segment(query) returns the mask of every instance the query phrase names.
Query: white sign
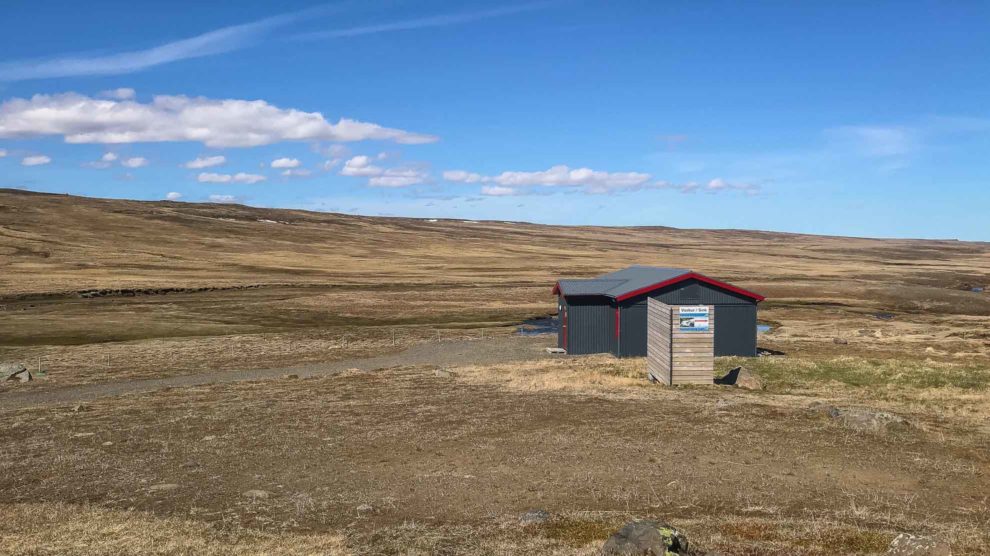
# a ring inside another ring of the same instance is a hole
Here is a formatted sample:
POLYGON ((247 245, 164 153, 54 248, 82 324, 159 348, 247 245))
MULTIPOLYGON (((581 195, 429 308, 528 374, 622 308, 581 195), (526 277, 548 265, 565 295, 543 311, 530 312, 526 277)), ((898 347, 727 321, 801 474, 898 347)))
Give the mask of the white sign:
POLYGON ((683 306, 679 308, 679 328, 681 332, 705 332, 709 331, 709 306, 683 306))

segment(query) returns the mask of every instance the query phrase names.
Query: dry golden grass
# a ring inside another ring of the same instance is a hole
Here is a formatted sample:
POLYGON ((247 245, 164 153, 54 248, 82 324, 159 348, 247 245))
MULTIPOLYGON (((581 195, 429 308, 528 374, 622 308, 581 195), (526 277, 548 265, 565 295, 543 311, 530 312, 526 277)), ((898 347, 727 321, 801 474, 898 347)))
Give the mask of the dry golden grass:
POLYGON ((234 531, 223 531, 199 521, 173 517, 157 517, 149 513, 102 509, 94 506, 82 506, 60 503, 0 505, 0 553, 15 555, 43 554, 72 555, 166 555, 191 554, 207 556, 232 554, 255 555, 283 554, 288 555, 342 555, 352 553, 345 548, 345 536, 327 533, 307 535, 298 533, 266 532, 254 529, 238 529, 234 531))

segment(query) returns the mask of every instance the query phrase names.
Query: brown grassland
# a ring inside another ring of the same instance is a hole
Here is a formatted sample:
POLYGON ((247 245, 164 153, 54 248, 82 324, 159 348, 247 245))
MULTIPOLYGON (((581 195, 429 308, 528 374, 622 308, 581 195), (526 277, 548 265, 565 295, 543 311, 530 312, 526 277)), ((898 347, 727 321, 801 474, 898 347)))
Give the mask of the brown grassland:
POLYGON ((362 217, 227 205, 104 200, 0 190, 0 361, 18 361, 41 374, 31 383, 0 382, 0 554, 594 554, 609 534, 634 516, 664 519, 684 529, 694 545, 724 554, 882 554, 898 531, 941 535, 962 555, 990 552, 990 294, 970 290, 990 283, 990 243, 863 239, 745 231, 541 226, 521 223, 362 217), (590 276, 630 264, 685 266, 764 294, 759 320, 773 327, 759 345, 786 355, 751 359, 719 358, 717 372, 743 363, 764 378, 766 390, 752 392, 716 387, 660 388, 644 381, 644 361, 603 356, 552 358, 541 351, 554 337, 514 335, 518 323, 556 311, 550 289, 555 278, 590 276), (887 411, 908 419, 909 425, 882 432, 853 431, 815 408, 822 403, 887 411), (145 379, 170 379, 169 387, 120 395, 113 387, 145 379), (553 514, 546 523, 521 526, 516 516, 533 507, 553 514), (82 390, 104 396, 67 401, 82 390))

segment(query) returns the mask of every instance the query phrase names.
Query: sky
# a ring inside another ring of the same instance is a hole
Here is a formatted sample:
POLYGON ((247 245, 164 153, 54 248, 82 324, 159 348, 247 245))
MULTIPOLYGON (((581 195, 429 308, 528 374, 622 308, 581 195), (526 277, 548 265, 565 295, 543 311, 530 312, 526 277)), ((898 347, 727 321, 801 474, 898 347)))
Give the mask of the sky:
POLYGON ((216 202, 373 215, 524 221, 554 224, 634 225, 755 229, 852 236, 990 239, 990 1, 687 2, 678 0, 457 2, 403 0, 242 2, 9 1, 0 19, 0 187, 111 198, 216 202))

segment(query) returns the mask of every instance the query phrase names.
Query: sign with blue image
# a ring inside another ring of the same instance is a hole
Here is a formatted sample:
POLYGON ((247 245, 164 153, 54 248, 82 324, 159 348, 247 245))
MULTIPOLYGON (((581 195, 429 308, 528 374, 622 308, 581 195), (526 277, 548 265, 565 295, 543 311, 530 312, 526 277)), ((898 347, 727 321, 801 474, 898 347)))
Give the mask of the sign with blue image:
POLYGON ((679 308, 679 330, 682 332, 709 332, 709 306, 683 306, 679 308))

